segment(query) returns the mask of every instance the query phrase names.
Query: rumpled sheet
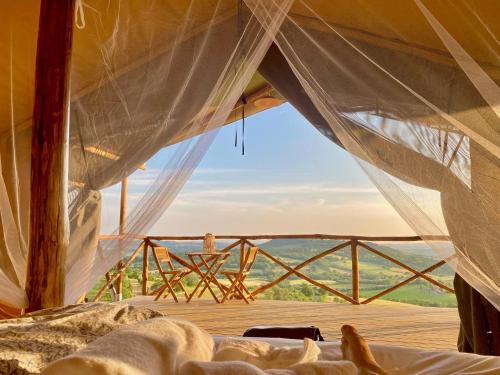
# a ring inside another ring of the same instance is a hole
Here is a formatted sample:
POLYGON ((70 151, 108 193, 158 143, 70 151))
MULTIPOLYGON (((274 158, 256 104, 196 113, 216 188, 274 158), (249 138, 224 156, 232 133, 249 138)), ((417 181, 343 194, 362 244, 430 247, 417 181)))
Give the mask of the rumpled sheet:
POLYGON ((86 346, 95 340, 124 325, 157 317, 164 314, 146 308, 134 307, 122 304, 96 303, 98 304, 87 304, 71 305, 63 308, 43 310, 39 312, 26 315, 20 318, 5 320, 0 320, 0 374, 26 374, 39 373, 48 363, 64 357, 86 346))
POLYGON ((250 341, 238 339, 226 339, 219 344, 211 362, 188 362, 182 367, 181 375, 206 375, 240 374, 255 375, 307 375, 311 374, 322 375, 357 375, 358 371, 352 362, 339 360, 331 361, 318 361, 321 351, 314 341, 305 338, 302 346, 275 346, 263 341, 250 341))
MULTIPOLYGON (((487 356, 443 350, 428 350, 385 345, 374 343, 369 343, 370 348, 377 362, 391 375, 500 375, 500 357, 487 356)), ((319 342, 318 346, 321 350, 318 361, 339 361, 342 357, 339 342, 319 342)), ((264 338, 263 340, 275 347, 291 347, 302 346, 301 341, 276 338, 264 338)), ((222 336, 215 336, 216 347, 232 337, 222 336)), ((233 337, 239 340, 254 340, 251 338, 233 337)))
POLYGON ((328 375, 338 374, 354 375, 358 372, 351 362, 345 361, 318 362, 319 349, 313 341, 306 339, 301 347, 292 348, 286 347, 275 347, 264 342, 250 341, 228 340, 219 345, 218 349, 214 354, 214 340, 210 335, 190 322, 163 317, 134 324, 115 331, 95 341, 84 349, 51 364, 41 373, 45 375, 60 375, 64 374, 85 375, 153 375, 157 374, 168 375, 219 375, 259 375, 280 374, 301 375, 305 374, 328 375))

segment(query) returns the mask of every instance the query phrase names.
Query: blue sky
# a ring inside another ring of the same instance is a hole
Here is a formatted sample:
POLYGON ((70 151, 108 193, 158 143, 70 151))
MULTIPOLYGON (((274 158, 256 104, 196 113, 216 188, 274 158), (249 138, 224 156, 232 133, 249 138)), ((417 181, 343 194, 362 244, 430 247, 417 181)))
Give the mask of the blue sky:
MULTIPOLYGON (((222 128, 213 144, 199 166, 173 203, 149 232, 150 234, 181 235, 198 235, 210 232, 221 234, 310 233, 384 235, 413 234, 412 230, 403 222, 378 191, 350 155, 323 136, 288 103, 258 114, 246 119, 245 156, 241 155, 241 146, 234 148, 234 135, 236 126, 241 140, 241 122, 236 123, 222 128)), ((159 151, 148 163, 146 171, 138 171, 129 177, 129 210, 137 202, 149 183, 163 166, 172 152, 169 148, 159 151)), ((120 186, 116 185, 103 191, 103 233, 111 233, 118 224, 118 203, 120 186)))

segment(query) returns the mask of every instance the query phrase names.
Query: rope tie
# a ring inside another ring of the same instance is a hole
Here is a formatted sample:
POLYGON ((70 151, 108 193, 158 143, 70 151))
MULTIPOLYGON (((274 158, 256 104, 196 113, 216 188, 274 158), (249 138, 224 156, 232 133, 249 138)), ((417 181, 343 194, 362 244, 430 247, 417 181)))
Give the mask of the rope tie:
POLYGON ((242 98, 242 140, 242 155, 245 155, 245 140, 244 142, 245 136, 245 106, 247 103, 246 97, 245 97, 243 93, 242 98))
POLYGON ((76 0, 75 5, 75 26, 79 29, 84 29, 86 25, 85 20, 84 5, 87 5, 85 4, 84 4, 83 0, 76 0))

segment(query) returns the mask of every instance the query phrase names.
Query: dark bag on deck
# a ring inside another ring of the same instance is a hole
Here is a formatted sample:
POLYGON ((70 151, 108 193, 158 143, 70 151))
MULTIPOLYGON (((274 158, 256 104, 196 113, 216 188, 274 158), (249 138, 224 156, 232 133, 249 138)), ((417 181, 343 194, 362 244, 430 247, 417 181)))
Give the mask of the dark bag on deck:
POLYGON ((243 337, 257 337, 278 338, 282 338, 303 340, 304 338, 308 338, 315 341, 324 341, 319 328, 315 326, 256 326, 248 329, 244 332, 243 337))

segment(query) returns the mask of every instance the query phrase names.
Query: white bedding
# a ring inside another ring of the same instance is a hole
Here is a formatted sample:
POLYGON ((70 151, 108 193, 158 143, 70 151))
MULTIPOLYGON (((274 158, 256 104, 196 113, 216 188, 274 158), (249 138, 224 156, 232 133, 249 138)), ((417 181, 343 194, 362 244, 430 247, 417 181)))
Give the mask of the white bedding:
MULTIPOLYGON (((42 374, 47 375, 71 374, 130 375, 178 374, 183 375, 309 375, 357 374, 352 362, 341 361, 339 343, 315 343, 309 340, 302 341, 279 339, 246 339, 239 337, 212 337, 191 323, 162 317, 131 325, 115 331, 95 341, 87 347, 50 365, 42 374)), ((371 344, 374 355, 381 366, 391 374, 482 374, 500 374, 500 359, 454 352, 432 351, 394 347, 371 344)))
POLYGON ((72 305, 61 308, 44 310, 13 319, 5 320, 0 320, 0 374, 14 374, 19 375, 39 373, 42 368, 51 362, 64 357, 88 345, 95 340, 120 327, 153 318, 163 316, 163 314, 147 308, 130 306, 123 304, 97 303, 72 305))
MULTIPOLYGON (((450 375, 454 374, 481 375, 500 375, 500 357, 483 356, 473 354, 461 353, 454 351, 445 351, 416 349, 394 346, 382 345, 374 343, 370 343, 370 347, 378 363, 387 371, 392 375, 401 375, 405 374, 412 375, 450 375)), ((340 342, 317 342, 321 352, 319 360, 337 360, 341 359, 340 342)), ((257 340, 264 341, 278 347, 286 346, 293 347, 301 346, 303 341, 275 338, 260 338, 257 340)), ((227 337, 223 336, 215 336, 214 339, 216 346, 227 337)), ((240 340, 254 340, 249 338, 236 337, 240 340)))

